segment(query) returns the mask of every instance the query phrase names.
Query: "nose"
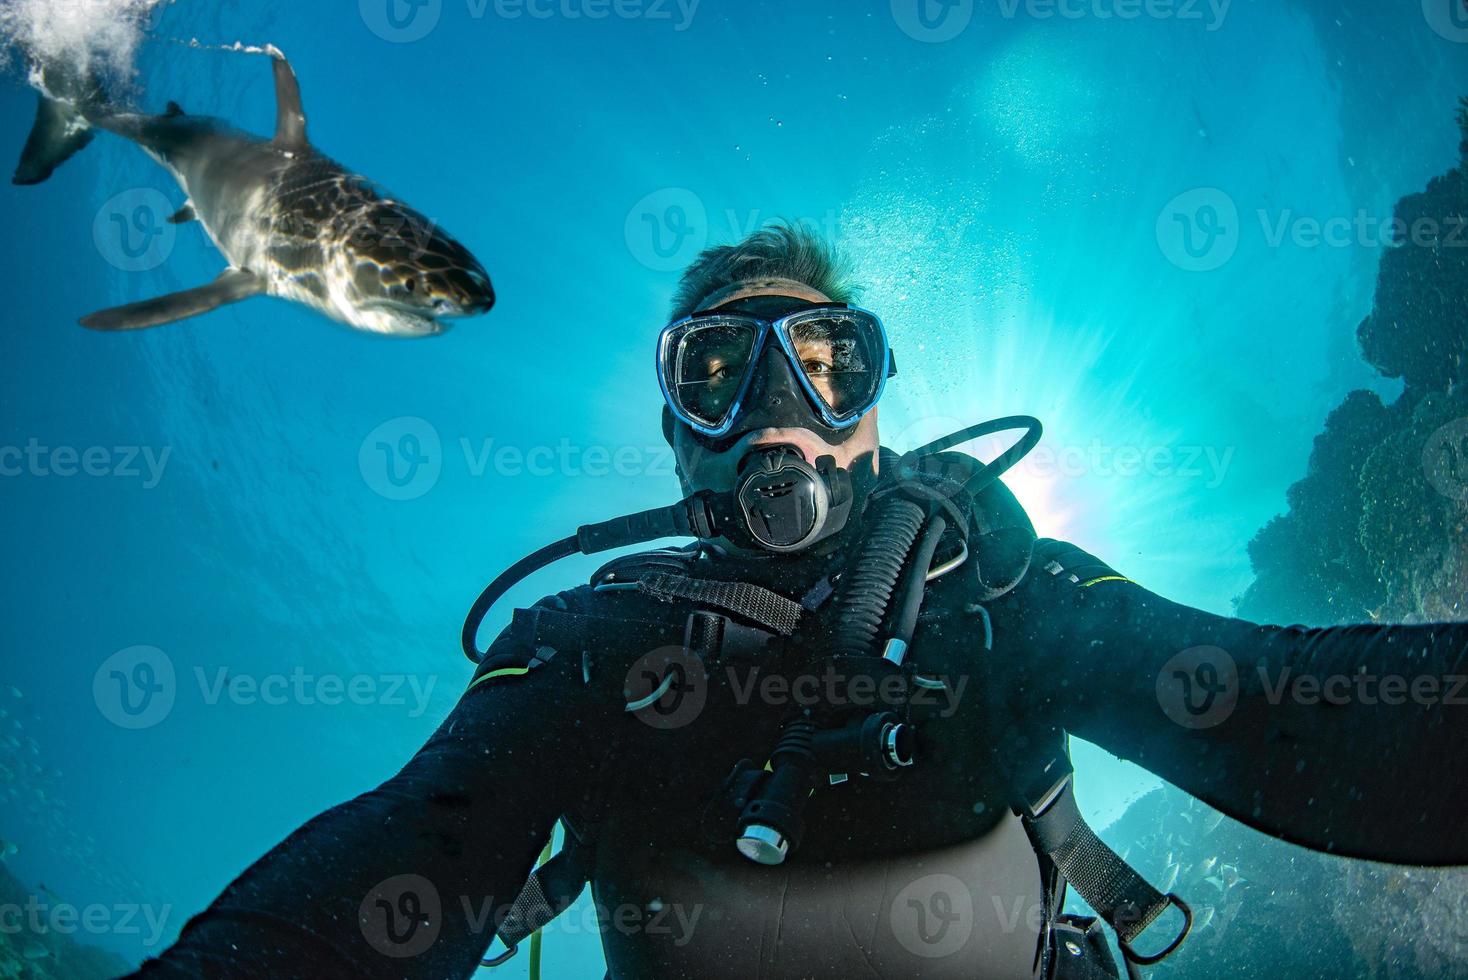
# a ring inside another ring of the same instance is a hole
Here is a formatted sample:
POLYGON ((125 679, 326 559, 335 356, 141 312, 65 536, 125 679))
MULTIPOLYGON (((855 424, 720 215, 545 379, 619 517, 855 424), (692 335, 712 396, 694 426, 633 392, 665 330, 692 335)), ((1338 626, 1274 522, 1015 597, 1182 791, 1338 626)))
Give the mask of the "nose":
POLYGON ((742 414, 747 416, 746 425, 751 427, 767 421, 772 427, 798 425, 808 413, 804 410, 806 401, 792 367, 784 353, 775 343, 767 345, 761 353, 742 414))

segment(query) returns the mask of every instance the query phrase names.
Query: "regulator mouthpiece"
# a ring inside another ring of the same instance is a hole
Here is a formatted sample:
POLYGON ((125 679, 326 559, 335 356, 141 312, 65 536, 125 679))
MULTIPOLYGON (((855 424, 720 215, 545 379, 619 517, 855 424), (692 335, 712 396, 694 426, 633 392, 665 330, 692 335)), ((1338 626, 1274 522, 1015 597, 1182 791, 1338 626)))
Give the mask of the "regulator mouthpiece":
POLYGON ((836 466, 833 456, 822 456, 813 467, 796 448, 788 446, 764 447, 744 458, 733 494, 739 520, 729 530, 734 543, 775 553, 799 552, 840 531, 848 520, 853 500, 850 474, 836 466))

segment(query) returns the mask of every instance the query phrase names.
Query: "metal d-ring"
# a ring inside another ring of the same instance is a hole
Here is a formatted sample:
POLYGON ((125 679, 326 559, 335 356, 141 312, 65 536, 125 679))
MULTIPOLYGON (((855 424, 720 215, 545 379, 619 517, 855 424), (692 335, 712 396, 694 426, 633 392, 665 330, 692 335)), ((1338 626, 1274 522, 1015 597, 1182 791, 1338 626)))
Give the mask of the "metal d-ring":
POLYGON ((1166 893, 1165 898, 1182 912, 1185 918, 1183 926, 1176 938, 1159 953, 1148 956, 1139 955, 1132 949, 1131 944, 1118 938, 1118 945, 1128 961, 1139 966, 1149 966, 1160 962, 1174 953, 1186 939, 1190 933, 1193 925, 1193 914, 1191 908, 1174 893, 1166 893))

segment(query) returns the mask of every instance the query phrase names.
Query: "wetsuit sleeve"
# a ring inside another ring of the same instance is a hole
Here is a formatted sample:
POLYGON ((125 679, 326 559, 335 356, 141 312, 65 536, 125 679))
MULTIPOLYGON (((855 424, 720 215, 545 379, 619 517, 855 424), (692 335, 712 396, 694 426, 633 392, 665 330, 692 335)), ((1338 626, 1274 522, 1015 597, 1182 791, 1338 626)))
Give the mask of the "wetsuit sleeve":
MULTIPOLYGON (((377 788, 316 817, 246 870, 209 908, 188 923, 176 945, 141 970, 142 977, 462 977, 471 974, 491 941, 505 909, 516 897, 558 817, 579 802, 593 780, 598 729, 608 714, 583 683, 579 658, 568 654, 484 681, 484 671, 443 724, 400 773, 377 788)), ((490 651, 502 664, 516 658, 503 637, 490 651)))
POLYGON ((1348 626, 1322 629, 1264 626, 1210 614, 1166 600, 1127 579, 1073 546, 1042 540, 1022 586, 993 607, 997 622, 1026 642, 1009 646, 1011 696, 1035 721, 1063 728, 1151 771, 1247 825, 1306 847, 1376 860, 1418 864, 1468 864, 1468 624, 1348 626))

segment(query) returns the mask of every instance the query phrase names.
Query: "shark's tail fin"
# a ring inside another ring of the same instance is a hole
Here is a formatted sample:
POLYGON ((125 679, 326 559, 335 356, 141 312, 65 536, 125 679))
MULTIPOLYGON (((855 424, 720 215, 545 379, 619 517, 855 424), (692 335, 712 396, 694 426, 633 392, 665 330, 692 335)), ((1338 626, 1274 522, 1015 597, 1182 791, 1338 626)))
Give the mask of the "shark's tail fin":
POLYGON ((39 184, 48 179, 56 169, 82 149, 93 139, 94 131, 87 117, 103 103, 103 90, 96 78, 80 75, 72 68, 53 67, 35 72, 35 80, 39 91, 36 118, 12 181, 20 185, 39 184))

